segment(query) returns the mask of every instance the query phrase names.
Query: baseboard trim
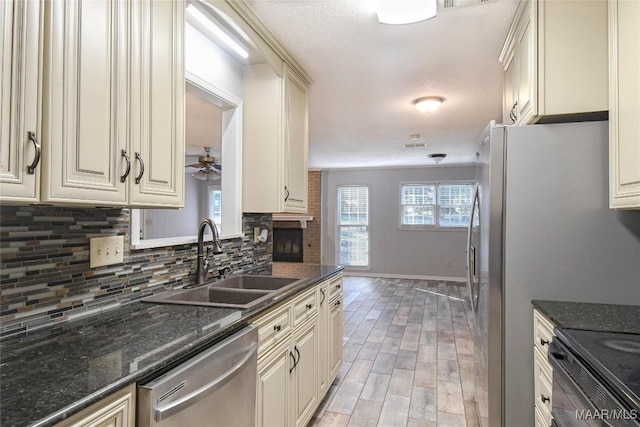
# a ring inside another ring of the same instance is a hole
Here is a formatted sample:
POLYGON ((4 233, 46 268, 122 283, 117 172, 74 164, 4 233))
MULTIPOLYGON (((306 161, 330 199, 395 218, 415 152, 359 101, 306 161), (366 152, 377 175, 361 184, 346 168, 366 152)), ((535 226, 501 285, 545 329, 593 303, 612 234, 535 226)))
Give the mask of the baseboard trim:
POLYGON ((351 271, 343 270, 344 276, 351 276, 372 277, 385 278, 406 279, 427 280, 438 281, 465 282, 467 280, 463 277, 427 276, 417 275, 387 274, 383 273, 376 273, 361 271, 351 271))

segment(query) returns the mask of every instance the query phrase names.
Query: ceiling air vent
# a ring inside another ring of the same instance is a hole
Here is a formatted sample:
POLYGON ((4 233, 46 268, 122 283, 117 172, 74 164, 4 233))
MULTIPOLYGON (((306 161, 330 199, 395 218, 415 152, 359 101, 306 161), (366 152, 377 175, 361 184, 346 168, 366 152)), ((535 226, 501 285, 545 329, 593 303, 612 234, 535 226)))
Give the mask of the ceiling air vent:
POLYGON ((477 4, 486 3, 490 0, 437 0, 437 9, 444 10, 454 8, 474 5, 477 4))

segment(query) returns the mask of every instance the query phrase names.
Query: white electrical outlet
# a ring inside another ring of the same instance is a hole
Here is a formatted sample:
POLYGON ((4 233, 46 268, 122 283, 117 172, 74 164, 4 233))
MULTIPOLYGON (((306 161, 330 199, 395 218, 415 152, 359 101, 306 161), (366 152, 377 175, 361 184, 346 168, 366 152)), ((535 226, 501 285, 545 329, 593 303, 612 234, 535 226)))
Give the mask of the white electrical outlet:
POLYGON ((123 256, 124 236, 111 236, 107 237, 90 238, 90 268, 115 264, 123 263, 123 256))

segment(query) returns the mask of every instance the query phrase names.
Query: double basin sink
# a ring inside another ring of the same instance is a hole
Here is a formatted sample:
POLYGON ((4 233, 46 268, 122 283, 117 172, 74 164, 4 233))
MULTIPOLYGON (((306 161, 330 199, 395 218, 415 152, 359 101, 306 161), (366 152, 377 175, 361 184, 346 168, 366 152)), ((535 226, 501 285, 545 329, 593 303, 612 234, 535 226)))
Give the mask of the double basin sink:
POLYGON ((167 291, 145 298, 142 302, 207 306, 233 308, 249 308, 285 292, 303 282, 307 278, 296 278, 261 275, 238 275, 212 282, 195 288, 172 291, 167 291))

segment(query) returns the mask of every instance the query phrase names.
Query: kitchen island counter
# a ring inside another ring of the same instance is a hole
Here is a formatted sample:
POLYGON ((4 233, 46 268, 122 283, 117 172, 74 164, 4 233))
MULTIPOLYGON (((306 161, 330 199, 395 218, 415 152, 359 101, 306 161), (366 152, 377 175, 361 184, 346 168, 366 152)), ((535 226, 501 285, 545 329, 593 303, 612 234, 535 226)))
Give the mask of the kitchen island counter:
POLYGON ((265 311, 323 280, 341 272, 341 266, 320 266, 297 286, 258 305, 246 310, 223 308, 134 302, 88 318, 69 321, 57 326, 4 338, 0 344, 0 426, 46 426, 55 424, 126 386, 159 374, 205 349, 248 324, 251 320, 265 311))

